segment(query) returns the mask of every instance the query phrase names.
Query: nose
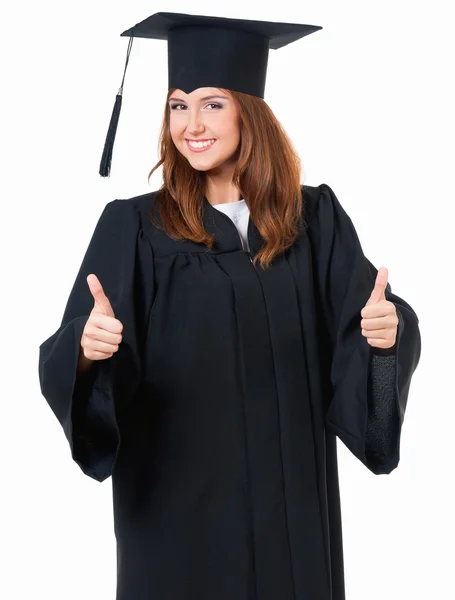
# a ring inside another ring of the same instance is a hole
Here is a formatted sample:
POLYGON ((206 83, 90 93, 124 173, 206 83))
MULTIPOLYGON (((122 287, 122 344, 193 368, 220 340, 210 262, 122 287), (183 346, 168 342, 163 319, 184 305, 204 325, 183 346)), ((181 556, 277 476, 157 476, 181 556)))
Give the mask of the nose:
POLYGON ((193 135, 196 136, 204 130, 204 126, 202 121, 201 116, 199 111, 189 111, 189 118, 187 127, 187 131, 189 136, 193 135))

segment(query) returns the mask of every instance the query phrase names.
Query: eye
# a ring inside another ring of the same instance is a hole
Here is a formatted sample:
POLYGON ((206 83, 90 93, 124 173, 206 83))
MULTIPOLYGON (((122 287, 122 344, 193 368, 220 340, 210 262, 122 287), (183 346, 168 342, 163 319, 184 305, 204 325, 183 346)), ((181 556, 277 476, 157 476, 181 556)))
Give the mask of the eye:
MULTIPOLYGON (((171 110, 181 110, 183 109, 178 109, 178 107, 182 107, 186 108, 186 106, 182 104, 171 104, 171 110)), ((223 106, 218 103, 210 103, 205 106, 208 106, 215 107, 215 109, 221 109, 222 107, 223 106)))

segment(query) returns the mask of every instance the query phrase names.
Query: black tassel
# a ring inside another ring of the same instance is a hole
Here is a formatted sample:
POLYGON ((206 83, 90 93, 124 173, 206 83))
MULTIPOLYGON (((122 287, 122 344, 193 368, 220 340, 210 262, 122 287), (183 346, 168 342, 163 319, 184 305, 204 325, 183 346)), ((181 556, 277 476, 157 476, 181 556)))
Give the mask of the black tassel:
POLYGON ((129 41, 126 60, 122 82, 116 97, 109 125, 102 156, 99 169, 99 173, 102 177, 106 177, 110 175, 113 150, 122 103, 123 93, 123 87, 126 70, 127 68, 133 40, 133 36, 131 36, 129 41))
POLYGON ((107 177, 110 173, 113 149, 117 129, 122 103, 122 89, 120 89, 116 97, 106 138, 100 166, 99 173, 102 177, 107 177))
POLYGON ((120 89, 115 99, 115 103, 112 112, 111 120, 109 124, 109 128, 107 131, 106 140, 104 144, 103 156, 101 157, 100 172, 101 177, 108 177, 111 171, 112 153, 114 148, 115 136, 120 115, 120 110, 122 107, 122 89, 120 89))

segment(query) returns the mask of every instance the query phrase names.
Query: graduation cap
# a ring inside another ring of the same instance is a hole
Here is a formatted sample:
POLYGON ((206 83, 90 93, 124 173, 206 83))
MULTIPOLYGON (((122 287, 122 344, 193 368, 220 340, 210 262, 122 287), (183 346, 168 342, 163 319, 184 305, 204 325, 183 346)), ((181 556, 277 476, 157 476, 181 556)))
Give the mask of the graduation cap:
POLYGON ((264 94, 269 49, 279 49, 323 27, 303 24, 262 21, 166 12, 158 12, 120 34, 130 37, 122 82, 116 98, 109 126, 99 171, 101 176, 106 177, 110 172, 113 147, 121 108, 124 80, 134 37, 167 40, 168 44, 168 89, 175 88, 190 93, 195 89, 202 87, 218 87, 249 94, 263 98, 264 94))

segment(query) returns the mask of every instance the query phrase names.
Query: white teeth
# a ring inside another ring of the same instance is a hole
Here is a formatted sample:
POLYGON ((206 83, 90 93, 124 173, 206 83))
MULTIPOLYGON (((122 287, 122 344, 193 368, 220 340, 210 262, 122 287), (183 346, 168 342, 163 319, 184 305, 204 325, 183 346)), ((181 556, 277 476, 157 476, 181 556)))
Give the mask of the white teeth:
POLYGON ((189 145, 192 147, 197 148, 205 147, 214 143, 215 140, 214 139, 204 142, 195 142, 189 141, 189 145))

